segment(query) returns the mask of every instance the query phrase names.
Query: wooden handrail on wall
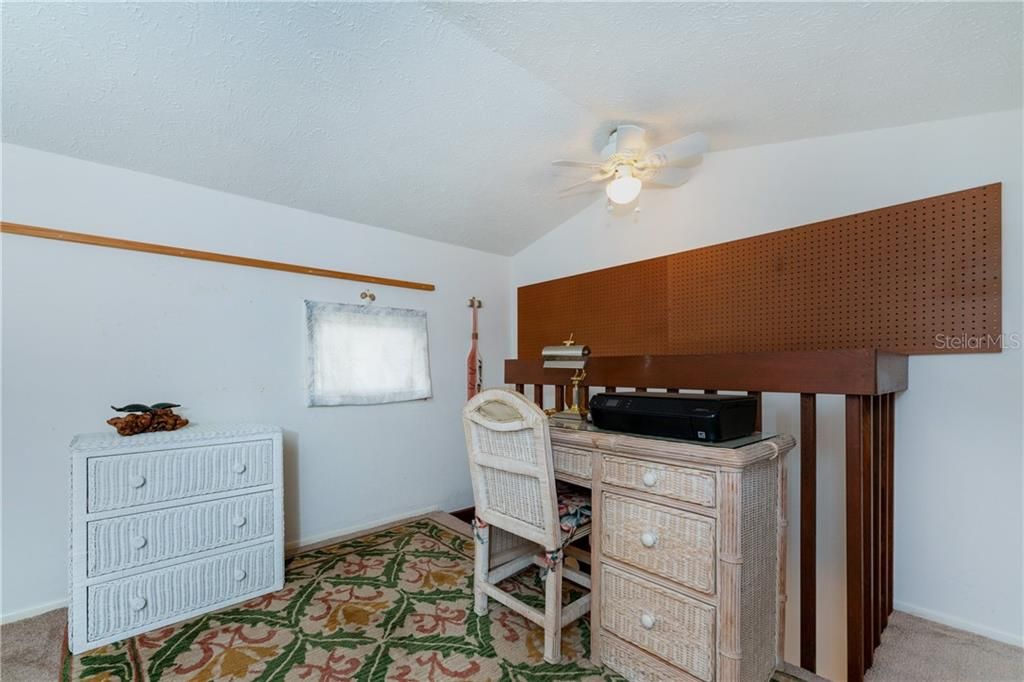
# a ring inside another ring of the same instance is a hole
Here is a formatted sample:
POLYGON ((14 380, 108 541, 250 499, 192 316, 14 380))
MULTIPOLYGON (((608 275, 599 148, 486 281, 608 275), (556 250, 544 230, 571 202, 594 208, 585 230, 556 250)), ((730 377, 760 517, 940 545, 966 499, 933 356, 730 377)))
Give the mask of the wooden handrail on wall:
POLYGON ((274 261, 217 253, 122 239, 7 222, 0 222, 0 232, 45 239, 64 241, 97 246, 214 262, 322 277, 370 283, 381 285, 427 291, 435 291, 435 286, 431 284, 298 265, 274 261))
MULTIPOLYGON (((908 356, 874 349, 738 353, 701 355, 651 355, 590 357, 580 401, 587 407, 592 386, 614 393, 618 387, 632 387, 641 392, 653 387, 675 393, 684 388, 712 393, 722 390, 745 391, 758 398, 756 428, 760 431, 761 401, 764 392, 800 394, 800 626, 800 662, 803 669, 816 669, 816 462, 817 458, 816 401, 818 393, 845 395, 846 469, 847 652, 849 681, 860 681, 872 663, 874 650, 893 610, 893 511, 895 394, 908 388, 908 356)), ((556 410, 564 409, 570 372, 543 368, 541 358, 505 360, 505 381, 522 393, 531 384, 534 402, 544 408, 544 386, 553 385, 556 410)))

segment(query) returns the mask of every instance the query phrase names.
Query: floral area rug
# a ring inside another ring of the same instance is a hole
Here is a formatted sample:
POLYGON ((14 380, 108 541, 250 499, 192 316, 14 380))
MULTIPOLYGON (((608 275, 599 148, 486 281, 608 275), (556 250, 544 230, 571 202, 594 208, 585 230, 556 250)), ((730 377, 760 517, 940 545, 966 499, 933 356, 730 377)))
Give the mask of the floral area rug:
MULTIPOLYGON (((64 659, 61 673, 63 681, 238 681, 397 682, 454 680, 514 682, 567 680, 618 681, 623 678, 589 663, 589 625, 584 618, 563 629, 562 663, 554 665, 543 662, 543 630, 491 599, 489 614, 478 618, 472 609, 473 540, 425 519, 297 555, 288 560, 283 590, 205 616, 64 659)), ((543 591, 533 569, 503 583, 503 588, 543 610, 543 591)), ((566 582, 566 602, 581 595, 566 582)))

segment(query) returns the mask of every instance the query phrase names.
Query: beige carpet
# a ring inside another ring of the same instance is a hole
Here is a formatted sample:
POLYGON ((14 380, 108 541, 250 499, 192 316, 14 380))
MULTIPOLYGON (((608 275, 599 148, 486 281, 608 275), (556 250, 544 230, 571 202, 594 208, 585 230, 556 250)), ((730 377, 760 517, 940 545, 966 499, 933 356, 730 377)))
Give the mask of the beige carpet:
POLYGON ((1024 680, 1024 650, 970 633, 945 626, 901 612, 894 612, 874 657, 873 665, 866 676, 867 682, 900 682, 918 680, 933 682, 995 682, 1024 680))
POLYGON ((4 625, 0 629, 0 679, 4 682, 33 682, 54 681, 58 679, 62 655, 64 631, 67 620, 67 609, 58 609, 35 617, 4 625))

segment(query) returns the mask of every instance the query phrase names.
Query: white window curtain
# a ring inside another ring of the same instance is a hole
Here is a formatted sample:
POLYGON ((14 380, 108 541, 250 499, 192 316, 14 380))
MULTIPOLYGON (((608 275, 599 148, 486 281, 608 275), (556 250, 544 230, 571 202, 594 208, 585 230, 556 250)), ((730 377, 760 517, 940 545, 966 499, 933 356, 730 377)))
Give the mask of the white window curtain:
POLYGON ((308 406, 322 406, 376 404, 426 399, 432 396, 430 377, 426 312, 416 310, 371 306, 306 301, 308 336, 308 406))

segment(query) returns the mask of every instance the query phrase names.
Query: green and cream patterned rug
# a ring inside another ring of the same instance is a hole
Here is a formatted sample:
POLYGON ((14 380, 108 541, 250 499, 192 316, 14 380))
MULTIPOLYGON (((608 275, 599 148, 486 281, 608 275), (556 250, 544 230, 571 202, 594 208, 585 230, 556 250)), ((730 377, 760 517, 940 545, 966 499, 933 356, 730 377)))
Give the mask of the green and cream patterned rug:
MULTIPOLYGON (((291 680, 325 682, 394 682, 458 680, 487 681, 623 680, 620 676, 589 664, 589 624, 583 619, 563 629, 563 662, 555 666, 542 661, 543 635, 540 628, 492 600, 489 615, 478 618, 472 610, 472 540, 425 518, 363 537, 296 555, 288 561, 284 589, 234 607, 75 656, 66 655, 62 668, 62 680, 124 681, 211 680, 291 680)), ((506 582, 505 588, 543 610, 543 595, 534 570, 506 582)), ((570 587, 564 591, 567 601, 580 595, 570 587)))

